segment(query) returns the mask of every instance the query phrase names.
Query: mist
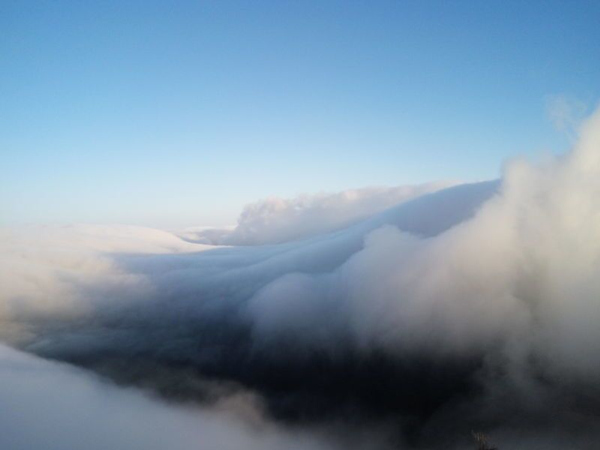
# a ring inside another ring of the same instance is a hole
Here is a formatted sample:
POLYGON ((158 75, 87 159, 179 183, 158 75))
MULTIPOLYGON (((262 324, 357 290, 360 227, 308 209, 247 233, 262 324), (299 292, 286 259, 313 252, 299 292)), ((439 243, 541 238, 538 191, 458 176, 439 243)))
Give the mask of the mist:
POLYGON ((60 448, 79 448, 99 433, 112 439, 104 445, 131 448, 189 447, 197 440, 203 448, 300 448, 335 448, 344 433, 356 436, 357 448, 469 449, 471 431, 484 431, 500 449, 563 448, 594 449, 600 441, 600 278, 600 111, 583 123, 572 151, 535 162, 517 159, 506 162, 501 179, 467 184, 426 186, 263 202, 246 208, 236 229, 170 232, 135 227, 103 226, 33 227, 3 230, 0 239, 0 337, 17 351, 2 348, 2 369, 20 390, 2 386, 2 398, 24 406, 22 414, 11 407, 6 429, 13 430, 3 448, 35 448, 43 445, 25 429, 40 426, 60 408, 81 412, 79 428, 93 433, 82 442, 66 432, 60 448), (232 419, 217 406, 241 392, 250 392, 269 431, 246 432, 254 414, 232 419), (26 378, 13 378, 11 369, 22 364, 48 388, 29 389, 26 378), (131 422, 124 434, 113 434, 113 411, 130 411, 131 422), (71 378, 82 384, 70 399, 55 398, 53 393, 71 389, 71 378), (111 393, 97 399, 95 389, 111 393), (196 429, 197 414, 204 425, 196 429))

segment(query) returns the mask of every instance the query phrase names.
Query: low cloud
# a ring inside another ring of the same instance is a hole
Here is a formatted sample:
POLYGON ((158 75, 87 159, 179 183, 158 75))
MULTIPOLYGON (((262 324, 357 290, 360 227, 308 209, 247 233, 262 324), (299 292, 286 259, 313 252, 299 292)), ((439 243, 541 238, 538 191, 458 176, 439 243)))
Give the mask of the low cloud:
POLYGON ((287 430, 261 419, 249 422, 240 411, 247 416, 254 407, 247 399, 238 396, 209 409, 196 406, 180 406, 164 404, 137 390, 119 388, 86 373, 63 364, 46 361, 0 345, 0 404, 0 448, 15 450, 45 449, 50 450, 80 449, 101 450, 118 448, 135 450, 200 448, 207 449, 247 449, 340 450, 348 444, 325 438, 320 430, 310 431, 287 430))
MULTIPOLYGON (((468 449, 471 429, 488 431, 499 448, 595 448, 600 440, 596 425, 600 416, 600 303, 600 112, 582 125, 578 141, 571 152, 536 165, 519 159, 508 163, 501 180, 454 186, 406 199, 386 210, 386 200, 367 214, 367 201, 350 204, 337 223, 325 204, 346 205, 335 197, 309 201, 304 211, 285 201, 280 208, 252 206, 236 230, 222 235, 220 242, 249 235, 243 246, 200 245, 167 233, 152 230, 90 227, 40 231, 24 230, 3 232, 1 245, 4 289, 0 295, 0 315, 3 340, 23 350, 90 369, 122 385, 142 388, 178 404, 224 405, 233 393, 250 392, 273 427, 322 427, 328 436, 339 436, 339 430, 364 429, 373 447, 468 449), (297 233, 311 222, 318 224, 304 235, 297 233), (221 389, 231 383, 243 390, 221 389)), ((227 439, 218 437, 214 448, 228 448, 227 439)))

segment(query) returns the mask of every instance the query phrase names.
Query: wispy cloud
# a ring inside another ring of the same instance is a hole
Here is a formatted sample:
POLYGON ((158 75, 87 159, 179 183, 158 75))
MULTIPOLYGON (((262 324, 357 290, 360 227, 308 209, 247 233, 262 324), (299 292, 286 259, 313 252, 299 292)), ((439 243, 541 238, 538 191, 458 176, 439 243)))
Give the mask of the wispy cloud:
POLYGON ((564 94, 556 94, 546 96, 546 114, 554 126, 558 131, 566 133, 570 138, 575 139, 577 134, 577 130, 589 112, 589 105, 577 98, 564 94))

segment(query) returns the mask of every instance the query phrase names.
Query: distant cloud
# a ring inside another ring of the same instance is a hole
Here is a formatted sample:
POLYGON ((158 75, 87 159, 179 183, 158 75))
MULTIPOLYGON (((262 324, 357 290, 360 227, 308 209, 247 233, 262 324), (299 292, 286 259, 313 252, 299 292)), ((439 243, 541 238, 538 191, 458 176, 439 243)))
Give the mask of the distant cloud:
POLYGON ((355 189, 334 193, 324 193, 287 198, 273 197, 247 205, 239 217, 237 227, 222 229, 187 230, 179 235, 194 242, 217 245, 252 245, 273 244, 290 241, 338 230, 405 201, 458 184, 456 181, 442 181, 415 185, 388 187, 374 187, 355 189))

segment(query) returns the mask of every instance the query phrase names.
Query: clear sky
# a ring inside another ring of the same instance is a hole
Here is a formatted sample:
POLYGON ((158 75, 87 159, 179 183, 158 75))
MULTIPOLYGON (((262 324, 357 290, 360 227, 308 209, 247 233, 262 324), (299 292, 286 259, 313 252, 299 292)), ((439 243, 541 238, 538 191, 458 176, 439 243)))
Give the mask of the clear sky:
POLYGON ((548 106, 558 98, 591 109, 600 97, 600 1, 224 1, 40 1, 0 1, 0 224, 40 222, 107 222, 169 227, 232 223, 243 204, 271 195, 290 196, 303 192, 330 191, 373 185, 398 185, 441 179, 475 180, 499 176, 502 161, 512 155, 565 150, 569 138, 549 121, 548 106))

